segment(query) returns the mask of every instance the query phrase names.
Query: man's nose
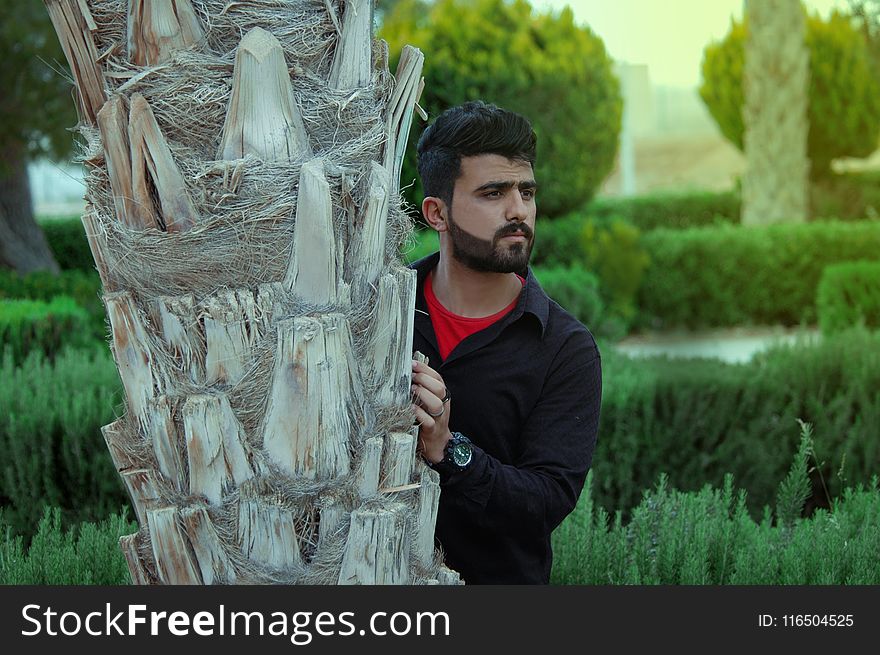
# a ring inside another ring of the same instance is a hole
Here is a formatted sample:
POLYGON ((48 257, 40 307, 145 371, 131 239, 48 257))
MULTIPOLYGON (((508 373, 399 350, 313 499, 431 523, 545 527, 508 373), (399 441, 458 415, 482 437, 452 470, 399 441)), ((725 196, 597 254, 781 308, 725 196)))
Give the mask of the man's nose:
POLYGON ((525 221, 528 214, 527 206, 521 194, 518 190, 514 190, 509 196, 510 198, 506 207, 506 214, 505 218, 509 221, 516 221, 521 222, 525 221))

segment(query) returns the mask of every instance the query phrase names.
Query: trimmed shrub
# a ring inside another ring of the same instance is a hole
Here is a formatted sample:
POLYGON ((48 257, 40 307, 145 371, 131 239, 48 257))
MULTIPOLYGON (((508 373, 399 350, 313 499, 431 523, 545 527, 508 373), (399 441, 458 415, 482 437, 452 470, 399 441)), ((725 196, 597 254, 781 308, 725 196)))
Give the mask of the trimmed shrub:
POLYGON ((684 230, 655 230, 642 236, 641 242, 650 255, 650 263, 638 293, 638 305, 641 325, 658 328, 680 326, 692 328, 749 324, 776 324, 793 325, 816 322, 815 300, 817 288, 823 269, 830 264, 861 259, 874 259, 880 251, 880 221, 864 221, 856 223, 827 222, 746 227, 728 225, 684 230))
POLYGON ((774 482, 786 474, 789 453, 797 449, 794 433, 800 419, 814 425, 815 458, 809 507, 826 506, 845 486, 868 482, 877 471, 880 451, 877 428, 880 423, 880 335, 855 328, 813 344, 806 342, 779 346, 757 354, 750 363, 731 364, 709 359, 628 358, 609 348, 603 350, 603 400, 598 444, 594 462, 596 501, 605 507, 627 511, 637 504, 642 489, 652 486, 661 472, 668 472, 671 484, 685 491, 697 490, 705 484, 720 485, 726 473, 732 473, 739 484, 749 490, 748 507, 756 514, 764 504, 773 504, 774 482))
POLYGON ((40 225, 57 262, 62 270, 78 270, 86 272, 95 272, 95 267, 82 221, 77 215, 69 218, 49 219, 40 220, 40 225))
MULTIPOLYGON (((525 0, 438 0, 429 4, 418 0, 399 0, 385 17, 378 35, 389 42, 393 70, 403 45, 411 44, 425 52, 425 89, 420 103, 433 118, 451 106, 470 100, 480 99, 523 114, 531 120, 538 137, 536 178, 540 180, 539 207, 544 215, 557 216, 574 209, 589 200, 613 166, 621 124, 622 100, 618 81, 602 41, 590 28, 577 25, 569 7, 557 13, 538 14, 525 0)), ((417 177, 414 147, 410 149, 401 178, 404 186, 417 177)), ((408 193, 408 199, 414 206, 421 206, 422 188, 418 180, 408 193)), ((411 143, 417 141, 421 128, 416 128, 411 143)))
POLYGON ((87 346, 93 339, 90 329, 88 314, 70 298, 65 296, 58 296, 47 302, 28 300, 0 300, 0 345, 10 353, 15 363, 20 363, 31 350, 39 350, 52 360, 64 346, 87 346))
MULTIPOLYGON (((880 130, 880 83, 875 77, 865 39, 848 17, 834 10, 826 22, 817 15, 807 16, 805 37, 810 56, 810 84, 808 106, 809 131, 808 140, 808 155, 811 161, 811 177, 828 176, 832 159, 846 156, 863 157, 875 151, 880 130)), ((729 34, 725 38, 706 47, 702 65, 702 82, 700 94, 724 136, 741 150, 743 146, 744 124, 742 119, 744 52, 747 25, 733 20, 729 34)))
POLYGON ((85 309, 89 316, 89 332, 94 338, 104 341, 106 333, 105 322, 105 312, 101 298, 101 283, 96 271, 89 272, 74 270, 63 271, 57 275, 42 270, 24 275, 8 270, 0 270, 0 299, 24 299, 49 301, 56 296, 68 296, 74 299, 76 303, 85 309))
POLYGON ((829 266, 824 270, 817 290, 816 303, 820 327, 824 334, 837 332, 859 324, 874 328, 880 328, 880 261, 860 261, 843 263, 829 266))
POLYGON ((578 264, 583 264, 584 255, 581 240, 586 224, 589 220, 584 214, 576 213, 550 221, 546 221, 539 218, 536 223, 535 232, 535 242, 532 253, 531 264, 537 267, 563 267, 578 264))
POLYGON ((608 336, 625 334, 636 313, 636 299, 643 275, 649 263, 649 253, 642 247, 640 232, 636 227, 619 218, 600 219, 586 218, 576 213, 552 222, 539 223, 536 227, 536 244, 533 251, 532 264, 539 268, 564 268, 581 267, 597 276, 599 280, 600 296, 606 308, 607 329, 603 331, 608 336))
POLYGON ((0 365, 0 451, 4 454, 0 462, 0 506, 5 506, 7 523, 17 532, 31 535, 39 519, 38 510, 45 505, 59 506, 68 521, 98 520, 128 504, 127 495, 112 462, 99 428, 113 421, 121 409, 122 389, 112 358, 106 345, 86 350, 63 350, 52 363, 40 352, 34 351, 17 367, 8 350, 0 365))
POLYGON ((561 306, 596 334, 605 335, 605 331, 611 327, 605 325, 606 320, 603 302, 599 293, 599 280, 595 275, 579 266, 569 267, 533 268, 533 273, 546 293, 561 306))
POLYGON ((719 223, 740 223, 741 199, 739 193, 734 191, 718 192, 705 191, 684 193, 660 193, 624 198, 596 198, 582 211, 584 215, 600 219, 623 218, 644 232, 659 228, 682 229, 692 227, 715 225, 719 223))
POLYGON ((57 508, 45 508, 36 533, 27 549, 22 537, 11 537, 0 512, 0 578, 0 584, 9 585, 123 585, 132 584, 126 562, 118 543, 120 536, 137 532, 137 524, 129 520, 124 512, 103 520, 99 524, 83 523, 66 531, 62 529, 61 511, 57 508))
POLYGON ((614 219, 609 222, 601 223, 591 220, 586 222, 580 236, 580 242, 586 267, 597 274, 604 299, 610 311, 628 326, 636 313, 635 300, 644 273, 650 262, 650 257, 641 244, 639 229, 621 219, 614 219))

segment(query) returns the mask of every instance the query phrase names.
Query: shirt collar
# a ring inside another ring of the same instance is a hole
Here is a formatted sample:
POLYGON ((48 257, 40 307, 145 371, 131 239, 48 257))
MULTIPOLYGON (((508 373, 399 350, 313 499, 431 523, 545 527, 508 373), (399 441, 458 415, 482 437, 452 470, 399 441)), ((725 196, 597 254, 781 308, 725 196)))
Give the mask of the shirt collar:
MULTIPOLYGON (((525 271, 517 271, 526 281, 516 306, 511 316, 511 320, 515 320, 525 313, 529 313, 536 317, 540 325, 542 338, 546 330, 549 314, 549 298, 538 282, 533 273, 531 267, 527 267, 525 271)), ((439 262, 440 253, 436 252, 408 265, 417 272, 417 282, 418 296, 421 300, 423 295, 422 291, 425 279, 430 271, 434 269, 439 262)))

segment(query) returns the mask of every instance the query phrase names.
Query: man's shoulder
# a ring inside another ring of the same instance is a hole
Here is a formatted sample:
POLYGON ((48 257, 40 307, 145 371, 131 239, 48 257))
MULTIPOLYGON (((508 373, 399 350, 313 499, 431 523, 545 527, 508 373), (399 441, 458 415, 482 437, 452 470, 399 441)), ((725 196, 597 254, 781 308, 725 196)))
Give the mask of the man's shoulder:
POLYGON ((547 312, 546 325, 543 339, 556 343, 563 349, 575 348, 591 350, 598 356, 598 346, 589 328, 552 298, 546 292, 540 285, 536 279, 532 278, 539 292, 546 300, 547 312))

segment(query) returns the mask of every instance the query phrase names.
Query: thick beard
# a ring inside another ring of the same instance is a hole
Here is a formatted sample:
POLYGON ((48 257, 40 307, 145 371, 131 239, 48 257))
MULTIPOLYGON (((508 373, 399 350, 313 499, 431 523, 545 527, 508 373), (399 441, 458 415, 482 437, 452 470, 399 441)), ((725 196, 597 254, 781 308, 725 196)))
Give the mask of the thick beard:
POLYGON ((452 257, 473 271, 499 273, 516 273, 526 270, 534 241, 534 233, 526 223, 509 223, 498 230, 491 240, 482 239, 465 231, 454 223, 451 208, 449 208, 447 222, 452 243, 452 257), (516 243, 506 246, 499 243, 502 238, 518 231, 522 231, 528 240, 524 243, 516 243))

